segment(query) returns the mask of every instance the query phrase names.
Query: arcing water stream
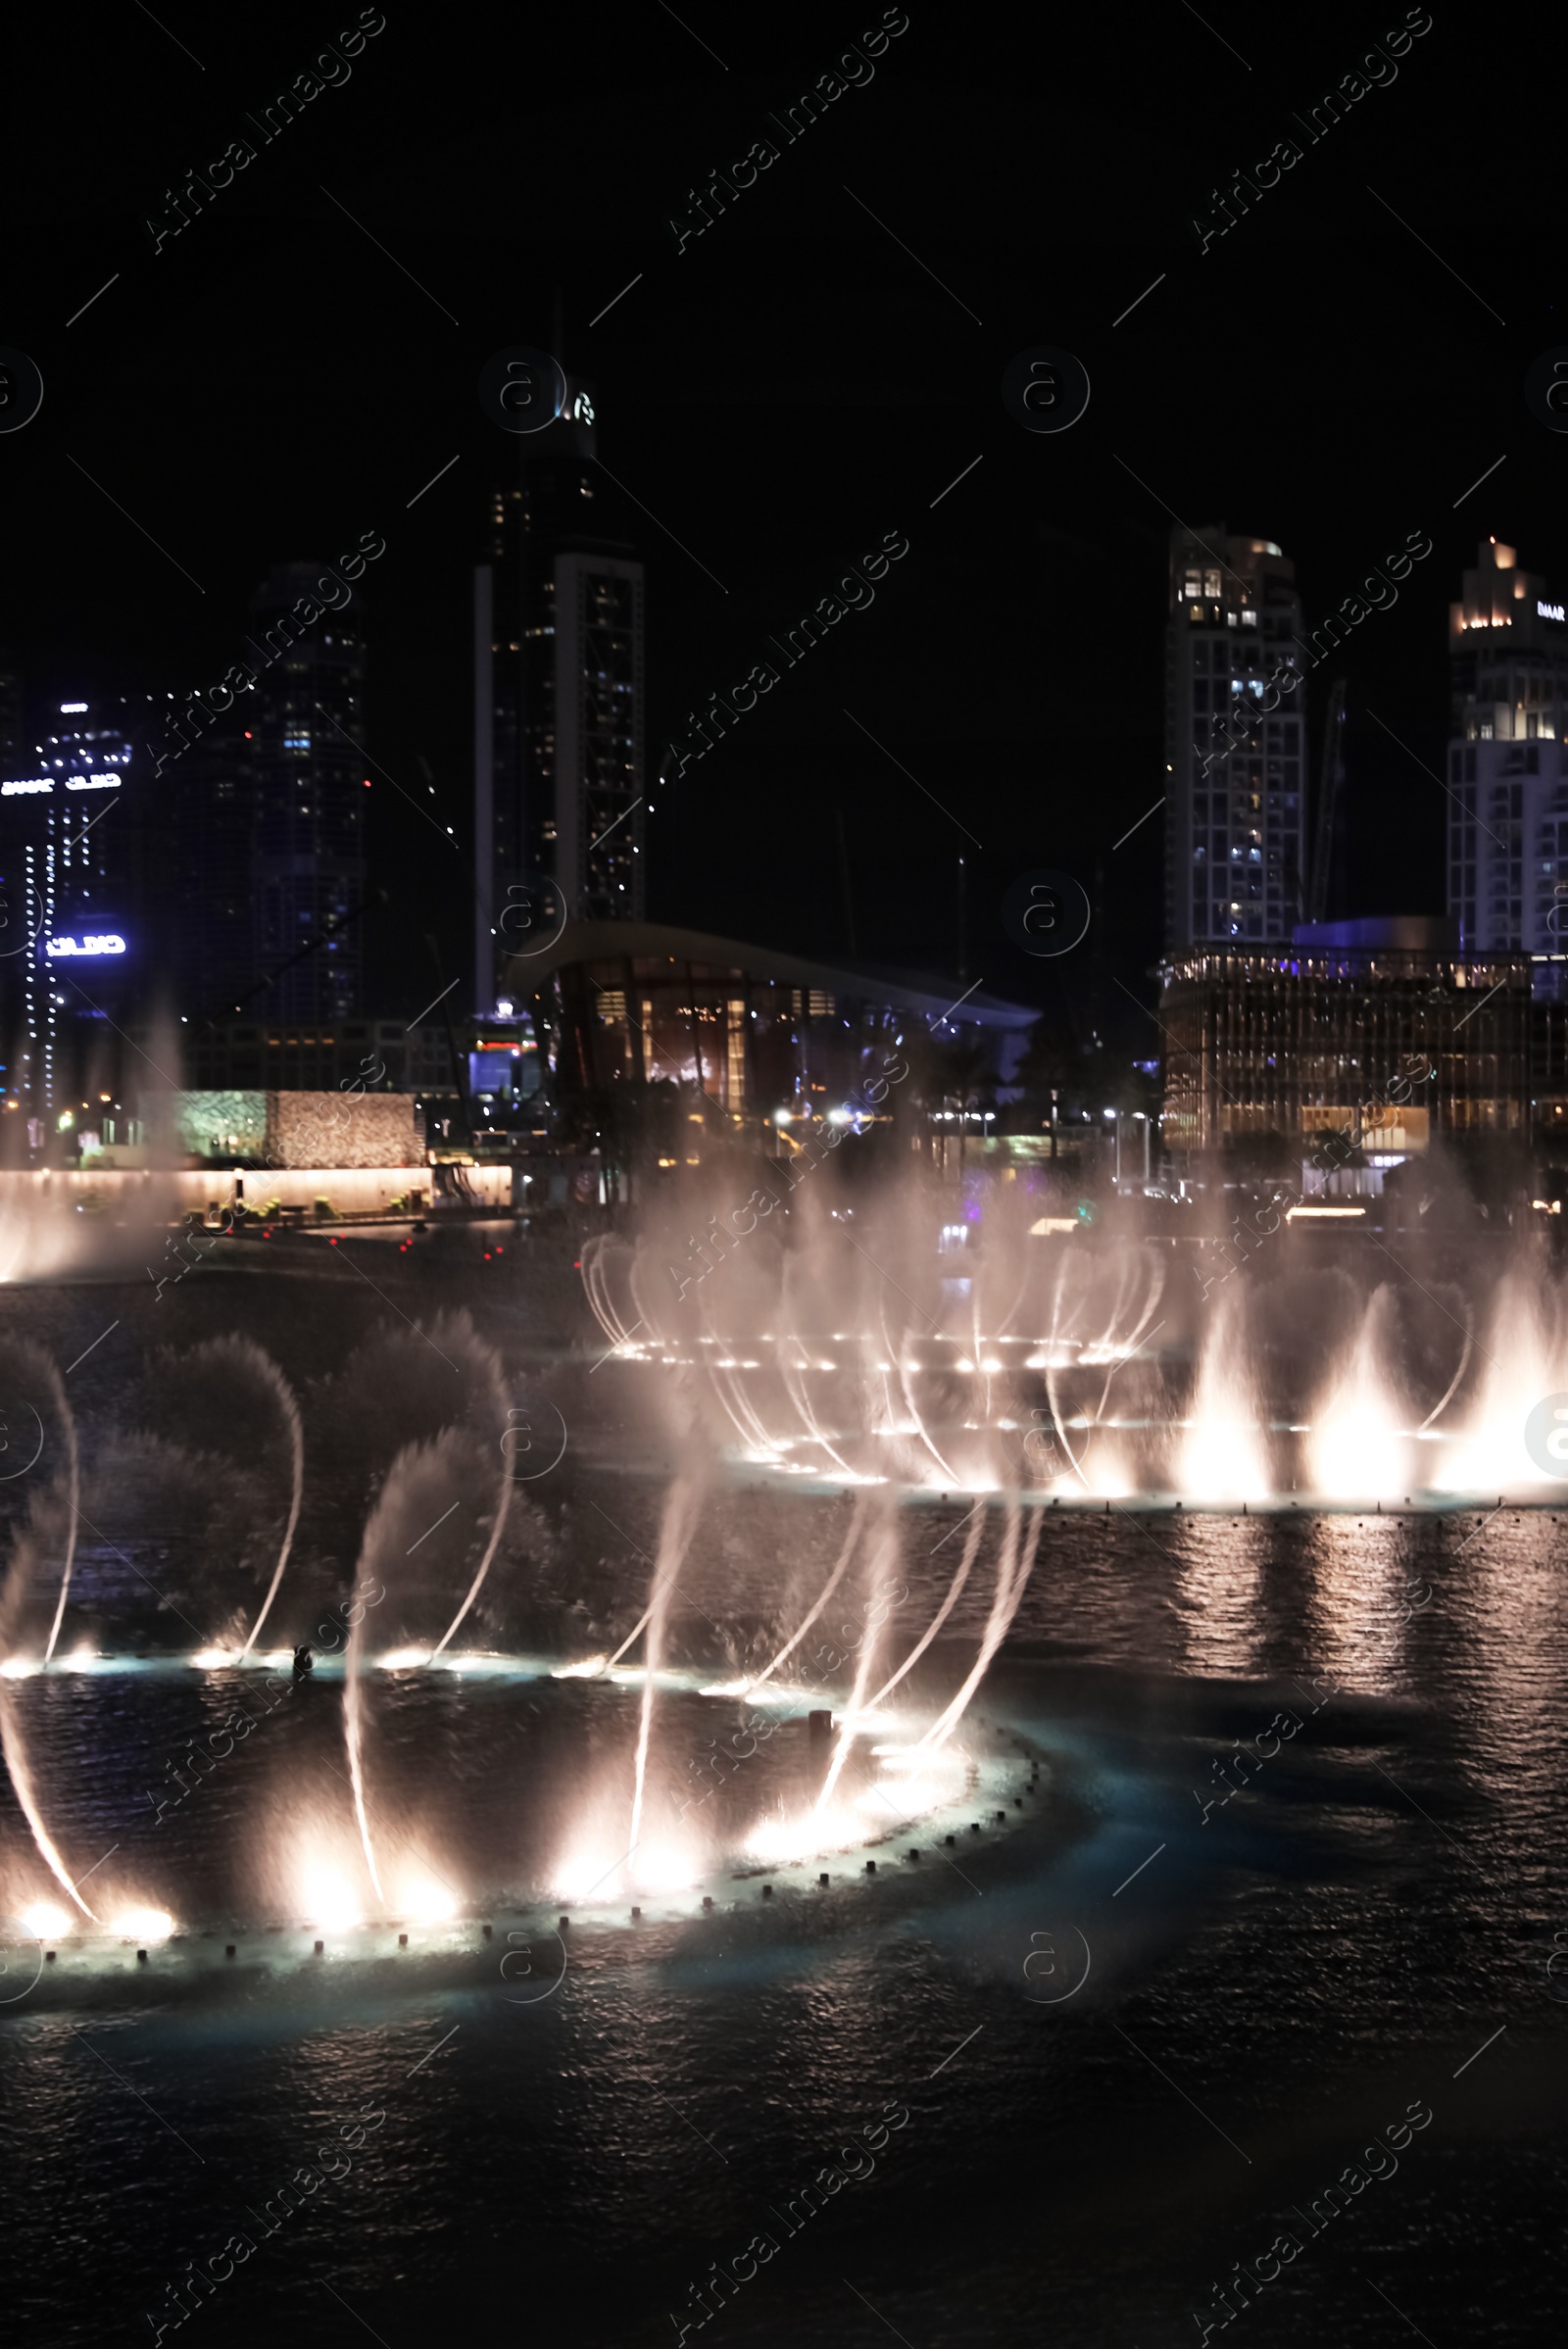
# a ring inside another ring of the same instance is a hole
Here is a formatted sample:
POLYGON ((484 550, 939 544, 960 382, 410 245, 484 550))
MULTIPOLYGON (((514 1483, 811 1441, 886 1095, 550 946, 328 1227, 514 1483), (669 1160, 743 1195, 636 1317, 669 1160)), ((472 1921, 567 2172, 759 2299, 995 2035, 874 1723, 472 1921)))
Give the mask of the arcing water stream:
MULTIPOLYGON (((1367 1279, 1368 1259, 1347 1252, 1261 1282, 1225 1281, 1199 1311, 1171 1248, 1133 1236, 1097 1248, 1033 1228, 1023 1201, 994 1200, 979 1227, 947 1226, 939 1248, 918 1195, 893 1189, 870 1214, 802 1203, 786 1248, 767 1235, 716 1258, 695 1289, 652 1238, 590 1243, 582 1264, 585 1293, 611 1347, 596 1391, 662 1426, 671 1456, 644 1599, 624 1633, 527 1670, 535 1706, 614 1699, 614 1715, 594 1714, 594 1755, 571 1814, 555 1821, 545 1878, 580 1898, 691 1884, 723 1858, 715 1826, 698 1834, 660 1778, 696 1698, 839 1716, 822 1763, 780 1786, 759 1771, 752 1820, 721 1835, 769 1859, 853 1847, 878 1817, 864 1739, 893 1732, 904 1818, 953 1793, 945 1764, 1018 1613, 1053 1508, 1433 1509, 1502 1497, 1555 1500, 1565 1485, 1526 1444, 1528 1416, 1568 1383, 1568 1289, 1520 1245, 1486 1285, 1427 1263, 1422 1280, 1367 1279), (745 1665, 724 1623, 686 1596, 681 1577, 720 1494, 746 1483, 795 1496, 772 1572, 777 1595, 745 1665), (907 1500, 939 1498, 960 1510, 939 1544, 957 1542, 919 1622, 897 1622, 888 1596, 906 1564, 907 1500), (861 1619, 853 1670, 817 1674, 806 1651, 837 1601, 861 1619), (806 1539, 826 1493, 853 1500, 820 1556, 806 1539), (712 1634, 697 1666, 685 1632, 694 1608, 712 1634), (983 1622, 971 1590, 996 1528, 983 1622)), ((384 1799, 382 1675, 514 1669, 506 1651, 475 1644, 525 1593, 541 1519, 515 1502, 506 1450, 508 1365, 465 1313, 378 1335, 344 1371, 334 1427, 361 1431, 369 1467, 352 1591, 346 1610, 341 1715, 348 1815, 366 1888, 338 1903, 343 1915, 396 1905, 410 1820, 384 1799)), ((24 1512, 16 1514, 0 1620, 0 1744, 36 1857, 85 1920, 95 1916, 48 1820, 51 1777, 36 1768, 19 1682, 132 1663, 73 1641, 78 1522, 119 1556, 110 1494, 83 1520, 83 1458, 59 1367, 34 1343, 16 1341, 10 1359, 48 1432, 24 1512)), ((224 1336, 165 1366, 213 1393, 243 1396, 241 1427, 269 1421, 283 1439, 281 1529, 258 1605, 213 1588, 228 1635, 200 1640, 189 1659, 205 1674, 272 1673, 288 1654, 260 1648, 270 1625, 310 1639, 288 1572, 311 1509, 312 1420, 279 1363, 249 1337, 224 1336)), ((277 1476, 253 1444, 233 1447, 251 1474, 277 1476)))

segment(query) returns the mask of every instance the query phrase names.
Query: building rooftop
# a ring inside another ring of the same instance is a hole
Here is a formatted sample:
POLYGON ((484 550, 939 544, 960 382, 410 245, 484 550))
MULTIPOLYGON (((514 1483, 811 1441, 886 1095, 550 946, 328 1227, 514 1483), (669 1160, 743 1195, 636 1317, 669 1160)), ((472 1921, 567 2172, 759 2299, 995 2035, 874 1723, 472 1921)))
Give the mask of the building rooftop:
POLYGON ((511 957, 505 963, 502 991, 521 999, 559 970, 586 962, 648 958, 702 963, 767 981, 876 1003, 925 1018, 944 1019, 960 1013, 961 1023, 1012 1031, 1033 1026, 1041 1016, 1039 1009, 1008 1003, 977 988, 954 992, 954 983, 932 975, 895 973, 866 965, 827 964, 769 948, 666 925, 616 920, 572 922, 553 947, 530 955, 511 957))

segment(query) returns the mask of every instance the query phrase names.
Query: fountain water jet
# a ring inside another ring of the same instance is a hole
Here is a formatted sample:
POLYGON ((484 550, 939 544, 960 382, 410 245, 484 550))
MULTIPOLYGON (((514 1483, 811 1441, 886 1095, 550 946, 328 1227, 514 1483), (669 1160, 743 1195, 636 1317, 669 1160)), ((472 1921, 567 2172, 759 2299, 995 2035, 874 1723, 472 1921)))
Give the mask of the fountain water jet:
MULTIPOLYGON (((46 1826, 38 1803, 29 1759, 17 1711, 15 1694, 9 1679, 0 1675, 0 1744, 10 1781, 38 1850, 47 1867, 83 1916, 96 1923, 95 1914, 77 1891, 46 1826)), ((16 1618, 23 1597, 25 1575, 18 1569, 28 1553, 21 1543, 10 1564, 4 1594, 0 1598, 0 1649, 9 1661, 16 1618)))
POLYGON ((960 1559, 948 1590, 931 1622, 914 1646, 869 1700, 865 1709, 873 1711, 904 1679, 929 1647, 952 1612, 966 1584, 985 1532, 985 1505, 983 1501, 975 1504, 972 1530, 966 1540, 960 1559))
POLYGON ((963 1684, 918 1741, 919 1749, 929 1754, 939 1752, 955 1732, 972 1696, 1010 1625, 1033 1567, 1045 1512, 1038 1505, 1032 1510, 1028 1535, 1021 1561, 1018 1557, 1019 1504, 1016 1494, 1008 1498, 1006 1526, 992 1610, 975 1660, 963 1684))
POLYGON ((1259 1425, 1255 1385, 1250 1369, 1246 1301, 1239 1288, 1219 1300, 1203 1346, 1189 1423, 1177 1469, 1180 1491, 1193 1499, 1233 1503, 1267 1499, 1271 1485, 1259 1425))
POLYGON ((193 1363, 205 1359, 216 1365, 225 1359, 263 1388, 276 1406, 288 1442, 290 1461, 290 1502, 284 1532, 269 1590, 238 1656, 242 1663, 249 1657, 275 1599, 292 1547, 302 1506, 304 1484, 304 1444, 302 1420, 295 1393, 276 1361, 256 1343, 246 1338, 229 1336, 193 1348, 188 1359, 193 1363))
POLYGON ((1396 1366, 1397 1298, 1394 1288, 1384 1283, 1366 1304, 1348 1362, 1314 1408, 1308 1469, 1315 1490, 1334 1499, 1396 1498, 1409 1485, 1402 1422, 1409 1417, 1398 1392, 1396 1366))
POLYGON ((0 1680, 0 1745, 17 1800, 25 1817, 38 1850, 51 1872, 83 1916, 96 1923, 96 1916, 76 1889, 46 1828, 37 1803, 27 1755, 15 1710, 15 1695, 9 1685, 0 1680))
MULTIPOLYGON (((411 1573, 416 1572, 439 1585, 442 1575, 440 1530, 449 1523, 457 1504, 442 1511, 438 1505, 469 1473, 467 1453, 471 1441, 460 1428, 449 1426, 430 1442, 406 1445, 396 1454, 365 1528, 353 1586, 358 1589, 371 1576, 393 1594, 402 1581, 405 1606, 411 1573), (419 1569, 411 1571, 405 1561, 418 1552, 419 1569)), ((350 1633, 345 1653, 344 1733, 354 1808, 367 1868, 378 1900, 385 1898, 370 1830, 366 1769, 365 1611, 349 1608, 350 1633)), ((415 1649, 416 1660, 427 1661, 426 1650, 415 1649)))
POLYGON ((60 1631, 72 1579, 76 1546, 79 1507, 79 1452, 75 1423, 57 1364, 39 1351, 38 1356, 55 1400, 66 1442, 67 1459, 69 1519, 65 1556, 57 1606, 45 1648, 43 1661, 47 1664, 52 1658, 60 1631))
POLYGON ((365 1792, 364 1754, 363 1617, 351 1627, 345 1660, 345 1686, 344 1706, 345 1739, 353 1800, 367 1868, 379 1901, 384 1898, 371 1838, 365 1792))
POLYGON ((651 1621, 661 1574, 661 1562, 668 1557, 667 1573, 672 1576, 680 1568, 696 1527, 700 1495, 690 1480, 678 1477, 666 1494, 649 1605, 618 1647, 604 1663, 601 1669, 607 1672, 617 1664, 651 1621))
POLYGON ((742 1692, 753 1694, 770 1681, 820 1616, 843 1578, 861 1537, 869 1506, 869 1494, 863 1488, 857 1496, 850 1525, 838 1558, 825 1584, 796 1631, 756 1679, 744 1685, 742 1692))
MULTIPOLYGON (((442 1654, 474 1603, 498 1549, 510 1511, 512 1488, 511 1463, 503 1449, 499 1498, 489 1539, 466 1595, 451 1623, 432 1652, 432 1659, 442 1654)), ((476 1358, 487 1360, 491 1373, 491 1392, 495 1401, 498 1429, 506 1417, 506 1390, 501 1359, 496 1351, 475 1339, 472 1350, 476 1358)))
POLYGON ((1485 1351, 1487 1366, 1475 1416, 1433 1484, 1451 1493, 1506 1493, 1556 1482, 1526 1450, 1523 1432, 1530 1410, 1542 1398, 1568 1386, 1568 1348, 1565 1345, 1563 1301, 1560 1290, 1524 1271, 1511 1268, 1497 1285, 1485 1351))
POLYGON ((1425 1434, 1442 1414, 1462 1382, 1471 1359, 1474 1346, 1474 1329, 1473 1318, 1466 1300, 1461 1297, 1459 1300, 1463 1311, 1464 1344, 1454 1375, 1439 1401, 1420 1424, 1417 1435, 1425 1434))
POLYGON ((879 1521, 871 1545, 870 1604, 866 1610, 867 1634, 858 1657, 851 1695, 827 1772, 812 1812, 818 1822, 827 1815, 833 1791, 846 1764, 856 1732, 857 1717, 865 1707, 865 1692, 870 1683, 877 1646, 878 1624, 872 1620, 900 1559, 895 1501, 889 1493, 879 1493, 876 1496, 879 1521))
POLYGON ((629 1848, 634 1853, 640 1839, 657 1674, 662 1659, 670 1591, 695 1531, 707 1481, 694 1471, 678 1475, 669 1494, 655 1562, 649 1607, 643 1619, 647 1634, 644 1651, 644 1673, 635 1759, 629 1848))

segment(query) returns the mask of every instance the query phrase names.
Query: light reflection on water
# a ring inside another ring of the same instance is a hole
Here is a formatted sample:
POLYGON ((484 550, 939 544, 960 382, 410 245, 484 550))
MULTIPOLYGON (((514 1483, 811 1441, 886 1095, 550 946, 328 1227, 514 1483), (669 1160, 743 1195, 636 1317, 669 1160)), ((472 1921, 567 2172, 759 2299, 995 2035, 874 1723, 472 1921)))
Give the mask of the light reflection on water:
MULTIPOLYGON (((1089 1806, 1068 1838, 1026 1828, 1017 1864, 988 1870, 960 1849, 895 1907, 747 1903, 711 1927, 579 1938, 555 1996, 513 2002, 561 1959, 532 1946, 509 1980, 494 1948, 463 1988, 296 1974, 285 1990, 170 2000, 152 1973, 107 2014, 0 2007, 0 2099, 28 2166, 12 2194, 8 2241, 23 2280, 16 2306, 63 2344, 126 2337, 188 2260, 220 2247, 296 2168, 382 2110, 342 2176, 218 2292, 208 2323, 257 2340, 281 2322, 311 2342, 358 2330, 314 2279, 325 2278, 396 2349, 467 2292, 527 2276, 530 2293, 571 2291, 577 2341, 656 2340, 714 2259, 727 2259, 893 2098, 911 2118, 824 2214, 733 2300, 713 2337, 852 2339, 846 2274, 910 2341, 1175 2341, 1214 2278, 1270 2238, 1265 2216, 1352 2158, 1366 2099, 1429 2095, 1440 2124, 1360 2215, 1353 2254, 1440 2340, 1443 2294, 1469 2285, 1475 2209, 1487 2213, 1486 2264, 1512 2273, 1488 2337, 1540 2338, 1542 2155, 1493 2115, 1561 2091, 1560 2018, 1543 1992, 1551 1928, 1564 1923, 1565 1600, 1551 1518, 1053 1518, 1007 1652, 978 1709, 1038 1734, 1089 1806), (1289 1701, 1304 1728, 1204 1825, 1192 1789, 1289 1701), (1090 1986, 1056 2008, 1031 2003, 1021 1966, 1038 1933, 1065 1951, 1076 1929, 1095 1952, 1090 1986), (87 2240, 111 2282, 85 2297, 71 2246, 87 2240), (1155 2062, 1250 2159, 1250 2168, 1161 2080, 1155 2062), (1508 2034, 1456 2082, 1453 2069, 1501 2022, 1508 2034)), ((520 1853, 536 1821, 570 1803, 583 1751, 522 1683, 411 1673, 374 1689, 382 1794, 408 1807, 415 1842, 466 1879, 504 1817, 520 1853)), ((134 1814, 151 1762, 226 1703, 222 1676, 73 1676, 23 1684, 62 1839, 92 1858, 134 1814)), ((321 1685, 270 1724, 145 1844, 148 1898, 267 1866, 250 1837, 260 1806, 307 1803, 340 1824, 346 1795, 327 1768, 338 1691, 321 1685)), ((1287 2340, 1372 2337, 1345 2253, 1303 2260, 1249 2323, 1287 2340)), ((693 1547, 682 1583, 698 1609, 766 1611, 771 1570, 731 1501, 693 1547)), ((958 1511, 909 1518, 900 1626, 918 1628, 947 1587, 937 1543, 958 1511)), ((621 1734, 637 1691, 555 1683, 549 1704, 577 1703, 587 1745, 621 1734)), ((987 1603, 977 1588, 948 1628, 973 1643, 987 1603)))

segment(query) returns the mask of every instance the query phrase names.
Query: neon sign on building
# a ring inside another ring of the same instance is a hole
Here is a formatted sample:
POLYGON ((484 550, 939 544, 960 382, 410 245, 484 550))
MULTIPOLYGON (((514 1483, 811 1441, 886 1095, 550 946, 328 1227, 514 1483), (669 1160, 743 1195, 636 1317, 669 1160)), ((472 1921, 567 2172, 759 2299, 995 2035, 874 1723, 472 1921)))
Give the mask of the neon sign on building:
POLYGON ((117 933, 85 934, 79 938, 69 935, 49 938, 46 942, 46 954, 50 958, 99 956, 123 954, 127 950, 123 937, 117 933))

